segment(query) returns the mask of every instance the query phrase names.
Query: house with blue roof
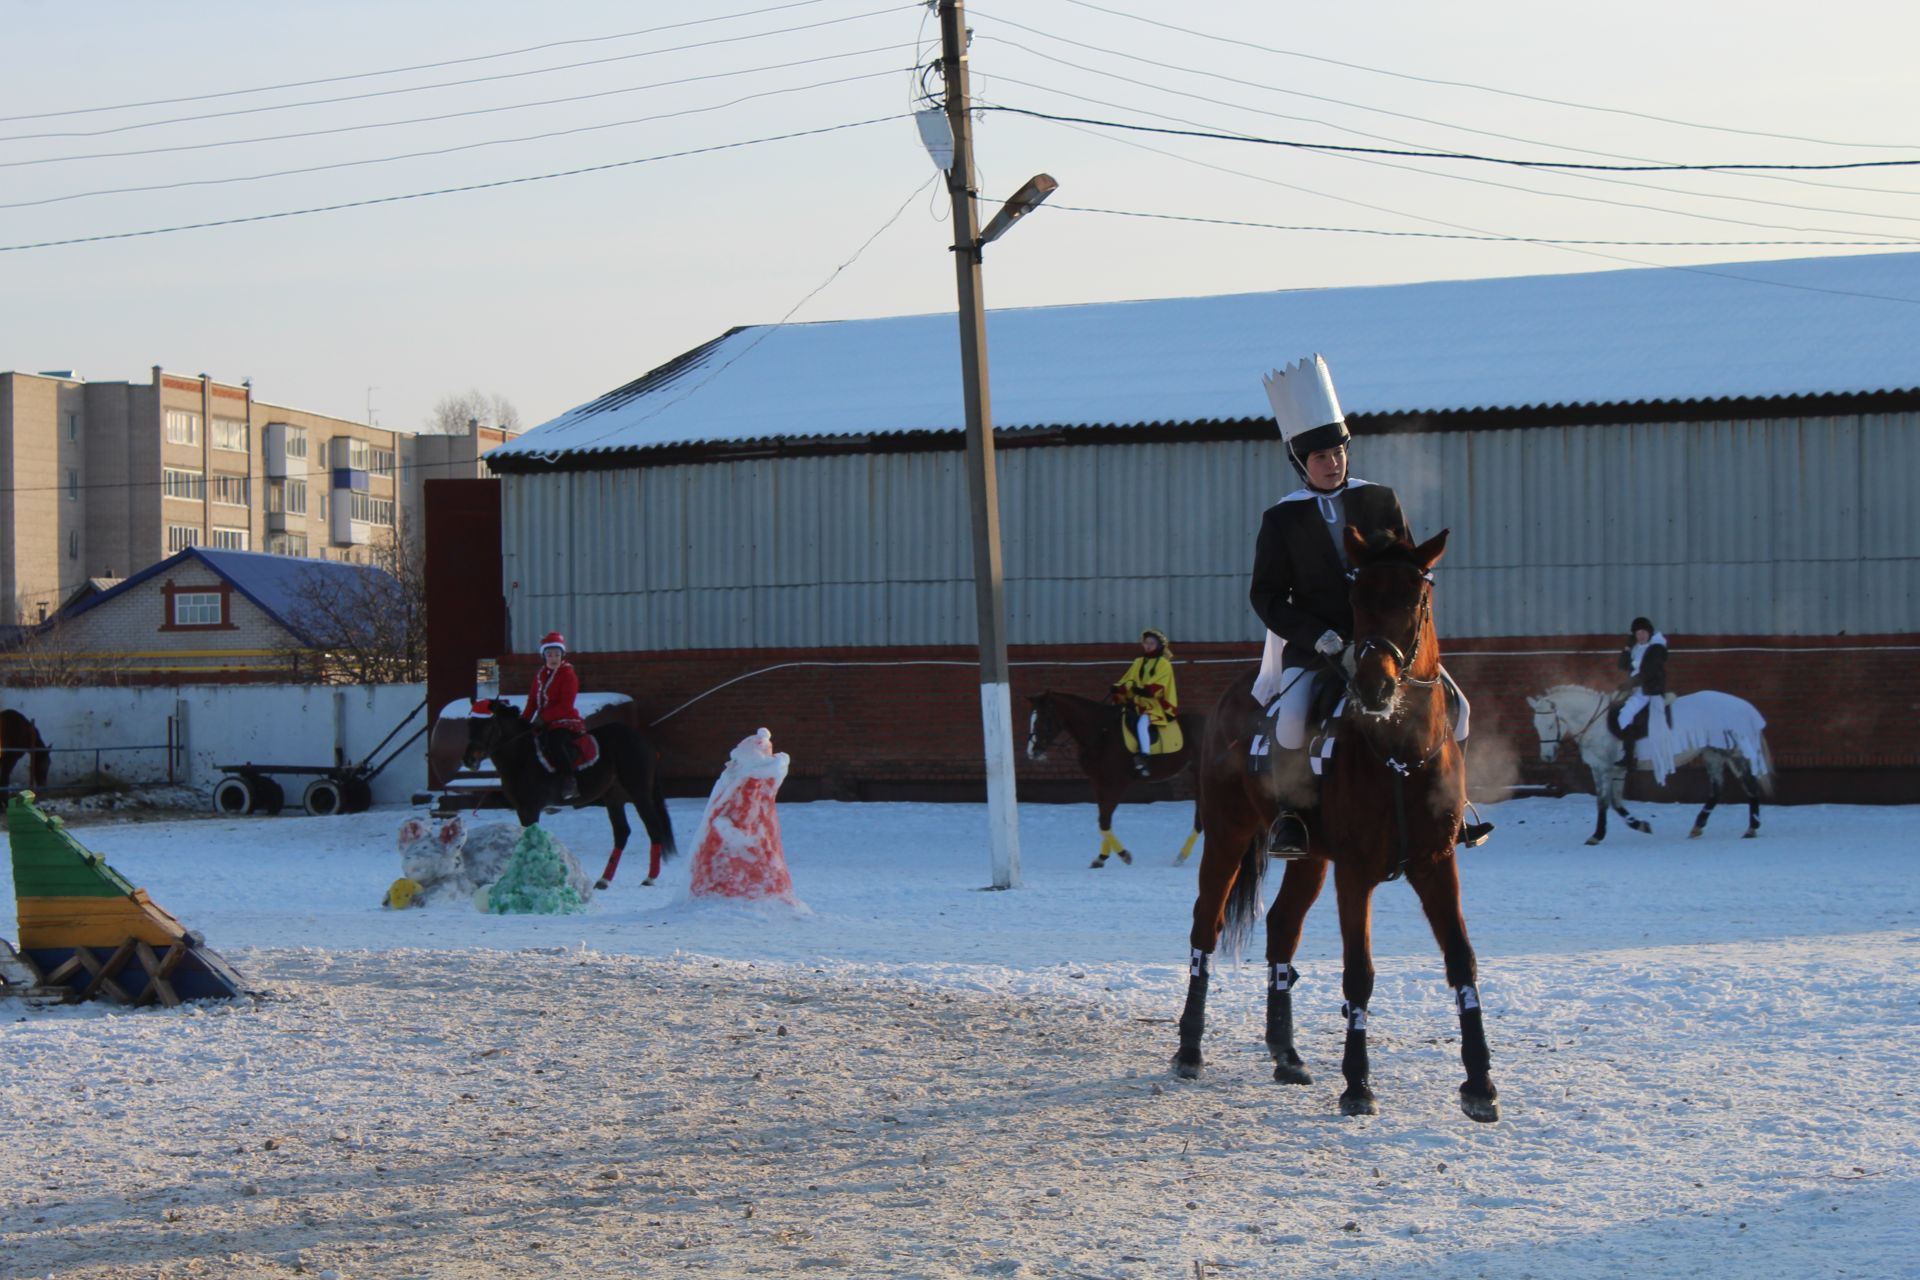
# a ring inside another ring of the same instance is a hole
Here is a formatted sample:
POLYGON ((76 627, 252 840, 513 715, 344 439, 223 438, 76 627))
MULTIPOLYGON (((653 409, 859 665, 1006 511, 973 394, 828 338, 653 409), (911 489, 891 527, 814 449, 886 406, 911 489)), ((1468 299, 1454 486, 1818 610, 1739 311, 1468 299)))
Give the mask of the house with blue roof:
POLYGON ((197 546, 188 548, 104 590, 86 595, 53 617, 26 642, 0 654, 0 677, 29 663, 57 661, 88 683, 146 683, 381 679, 381 672, 368 670, 367 655, 407 646, 409 631, 424 636, 423 624, 400 581, 382 568, 357 564, 197 546))

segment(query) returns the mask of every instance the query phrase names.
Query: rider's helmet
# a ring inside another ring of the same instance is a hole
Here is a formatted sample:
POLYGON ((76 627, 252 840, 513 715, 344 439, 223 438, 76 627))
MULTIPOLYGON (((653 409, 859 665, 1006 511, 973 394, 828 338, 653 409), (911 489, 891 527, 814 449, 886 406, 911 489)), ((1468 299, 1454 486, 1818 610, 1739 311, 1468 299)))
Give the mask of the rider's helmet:
POLYGON ((1347 444, 1351 438, 1325 359, 1317 353, 1264 376, 1263 383, 1293 467, 1304 481, 1307 477, 1304 460, 1313 453, 1347 444))
POLYGON ((1649 619, 1643 616, 1634 618, 1629 630, 1629 635, 1637 637, 1637 633, 1643 629, 1651 635, 1657 630, 1649 619))
POLYGON ((1149 637, 1157 641, 1159 651, 1165 653, 1169 643, 1168 638, 1164 632, 1154 628, 1149 628, 1142 631, 1140 638, 1143 644, 1149 637))
POLYGON ((567 652, 567 644, 563 635, 557 631, 546 633, 540 644, 539 649, 542 656, 550 649, 557 649, 563 653, 567 652))

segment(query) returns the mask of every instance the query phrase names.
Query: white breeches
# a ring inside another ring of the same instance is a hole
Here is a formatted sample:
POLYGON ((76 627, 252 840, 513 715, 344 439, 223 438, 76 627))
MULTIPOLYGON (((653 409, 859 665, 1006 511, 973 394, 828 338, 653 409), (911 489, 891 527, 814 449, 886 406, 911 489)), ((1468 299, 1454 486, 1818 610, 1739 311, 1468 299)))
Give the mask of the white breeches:
POLYGON ((1619 728, 1623 730, 1628 729, 1633 721, 1652 700, 1645 692, 1635 690, 1620 707, 1616 722, 1619 728))
POLYGON ((1149 715, 1143 713, 1138 716, 1136 727, 1136 734, 1138 750, 1142 754, 1151 752, 1151 719, 1149 715))
MULTIPOLYGON (((1312 672, 1301 667, 1283 673, 1274 733, 1276 745, 1285 750, 1301 750, 1307 745, 1309 715, 1314 681, 1312 672)), ((1455 736, 1457 741, 1467 741, 1470 722, 1470 703, 1451 676, 1442 667, 1441 676, 1459 694, 1459 712, 1455 736)))

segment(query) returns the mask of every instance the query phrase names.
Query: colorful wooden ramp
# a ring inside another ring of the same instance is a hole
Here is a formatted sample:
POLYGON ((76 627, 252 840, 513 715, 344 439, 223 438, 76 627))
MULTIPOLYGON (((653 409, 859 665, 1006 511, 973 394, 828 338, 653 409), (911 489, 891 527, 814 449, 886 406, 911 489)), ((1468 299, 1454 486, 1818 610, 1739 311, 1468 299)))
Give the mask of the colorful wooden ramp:
POLYGON ((171 1006, 185 1000, 235 997, 244 993, 244 982, 220 956, 204 947, 201 939, 66 832, 59 818, 39 811, 30 792, 18 792, 9 803, 7 813, 19 926, 19 956, 35 971, 42 986, 66 988, 76 1000, 105 995, 128 1004, 155 1002, 171 1006))

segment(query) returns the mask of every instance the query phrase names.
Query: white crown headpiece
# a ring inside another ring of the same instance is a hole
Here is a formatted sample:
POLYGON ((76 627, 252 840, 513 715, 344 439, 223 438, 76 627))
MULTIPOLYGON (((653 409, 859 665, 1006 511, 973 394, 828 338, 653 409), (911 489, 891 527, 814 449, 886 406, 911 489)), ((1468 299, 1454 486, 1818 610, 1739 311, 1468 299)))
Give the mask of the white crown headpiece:
POLYGON ((1283 439, 1289 442, 1302 433, 1332 424, 1345 422, 1328 366, 1322 356, 1315 354, 1263 376, 1263 383, 1283 439))

